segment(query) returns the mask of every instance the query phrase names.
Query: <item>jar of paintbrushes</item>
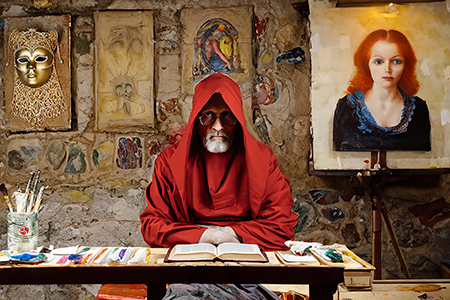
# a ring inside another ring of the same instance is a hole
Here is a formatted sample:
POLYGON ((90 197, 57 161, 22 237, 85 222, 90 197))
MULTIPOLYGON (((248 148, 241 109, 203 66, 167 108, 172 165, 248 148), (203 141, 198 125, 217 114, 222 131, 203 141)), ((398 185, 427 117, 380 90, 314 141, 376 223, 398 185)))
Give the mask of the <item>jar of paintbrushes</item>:
POLYGON ((0 189, 8 206, 9 212, 7 217, 8 231, 7 244, 8 242, 8 250, 15 252, 22 253, 37 249, 38 245, 38 214, 44 189, 48 187, 43 186, 39 187, 40 181, 40 171, 38 171, 36 175, 32 171, 30 175, 27 186, 23 193, 19 186, 18 189, 13 193, 11 198, 9 198, 8 191, 4 184, 0 184, 0 189))

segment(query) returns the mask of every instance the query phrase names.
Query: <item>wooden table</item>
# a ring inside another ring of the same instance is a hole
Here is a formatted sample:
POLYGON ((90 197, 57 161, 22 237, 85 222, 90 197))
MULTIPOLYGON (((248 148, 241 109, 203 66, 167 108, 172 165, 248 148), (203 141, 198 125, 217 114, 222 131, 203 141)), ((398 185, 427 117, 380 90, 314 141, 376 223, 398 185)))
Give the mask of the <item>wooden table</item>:
POLYGON ((332 300, 338 284, 344 281, 343 268, 335 268, 321 265, 315 266, 284 265, 279 262, 273 253, 268 251, 269 263, 206 262, 186 263, 162 263, 166 249, 153 249, 149 263, 145 264, 119 265, 120 264, 110 265, 105 264, 99 265, 68 265, 64 266, 46 265, 14 265, 0 266, 0 284, 105 284, 109 283, 118 284, 145 283, 148 289, 148 299, 160 299, 164 296, 167 283, 262 283, 285 284, 309 284, 310 300, 332 300))

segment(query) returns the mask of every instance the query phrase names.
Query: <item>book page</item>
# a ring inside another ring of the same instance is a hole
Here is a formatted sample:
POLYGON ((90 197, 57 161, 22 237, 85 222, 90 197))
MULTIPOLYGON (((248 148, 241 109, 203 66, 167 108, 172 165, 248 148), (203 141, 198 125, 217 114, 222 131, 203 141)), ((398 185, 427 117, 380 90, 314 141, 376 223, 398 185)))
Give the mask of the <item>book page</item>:
POLYGON ((302 255, 295 254, 290 251, 277 251, 276 254, 277 254, 286 262, 296 262, 300 263, 305 262, 317 262, 317 260, 310 254, 302 255))
POLYGON ((218 256, 220 256, 225 253, 230 253, 247 254, 251 254, 253 253, 260 254, 260 250, 258 246, 253 244, 249 244, 229 243, 223 243, 218 246, 217 249, 218 256))
POLYGON ((216 248, 214 245, 205 243, 199 243, 197 244, 180 244, 175 246, 173 255, 182 255, 196 253, 210 253, 216 256, 216 248))

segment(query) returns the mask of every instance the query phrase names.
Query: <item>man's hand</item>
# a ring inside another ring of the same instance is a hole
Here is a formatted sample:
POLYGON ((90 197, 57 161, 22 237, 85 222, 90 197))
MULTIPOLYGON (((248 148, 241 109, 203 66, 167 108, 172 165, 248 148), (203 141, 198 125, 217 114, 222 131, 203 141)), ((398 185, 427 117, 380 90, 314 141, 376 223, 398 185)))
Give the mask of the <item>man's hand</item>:
POLYGON ((204 243, 219 244, 227 242, 240 243, 239 237, 238 236, 231 227, 225 226, 226 227, 218 226, 204 226, 208 228, 206 229, 202 235, 199 240, 198 243, 204 243))

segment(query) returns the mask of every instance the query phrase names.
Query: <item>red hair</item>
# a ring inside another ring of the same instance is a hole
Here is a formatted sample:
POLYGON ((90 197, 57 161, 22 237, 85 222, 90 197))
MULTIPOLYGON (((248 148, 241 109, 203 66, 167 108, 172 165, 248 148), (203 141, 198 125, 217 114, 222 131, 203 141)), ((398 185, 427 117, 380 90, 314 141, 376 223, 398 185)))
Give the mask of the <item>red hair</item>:
POLYGON ((419 91, 419 84, 415 71, 417 60, 414 50, 405 35, 398 31, 394 30, 389 30, 389 31, 381 29, 371 32, 362 42, 354 53, 354 63, 356 70, 347 89, 347 93, 352 93, 356 90, 358 90, 362 93, 364 93, 373 86, 373 79, 372 79, 369 67, 369 62, 371 55, 371 50, 374 44, 379 41, 384 41, 396 44, 399 52, 405 59, 405 66, 401 78, 398 83, 398 87, 405 91, 408 96, 413 96, 419 91))

